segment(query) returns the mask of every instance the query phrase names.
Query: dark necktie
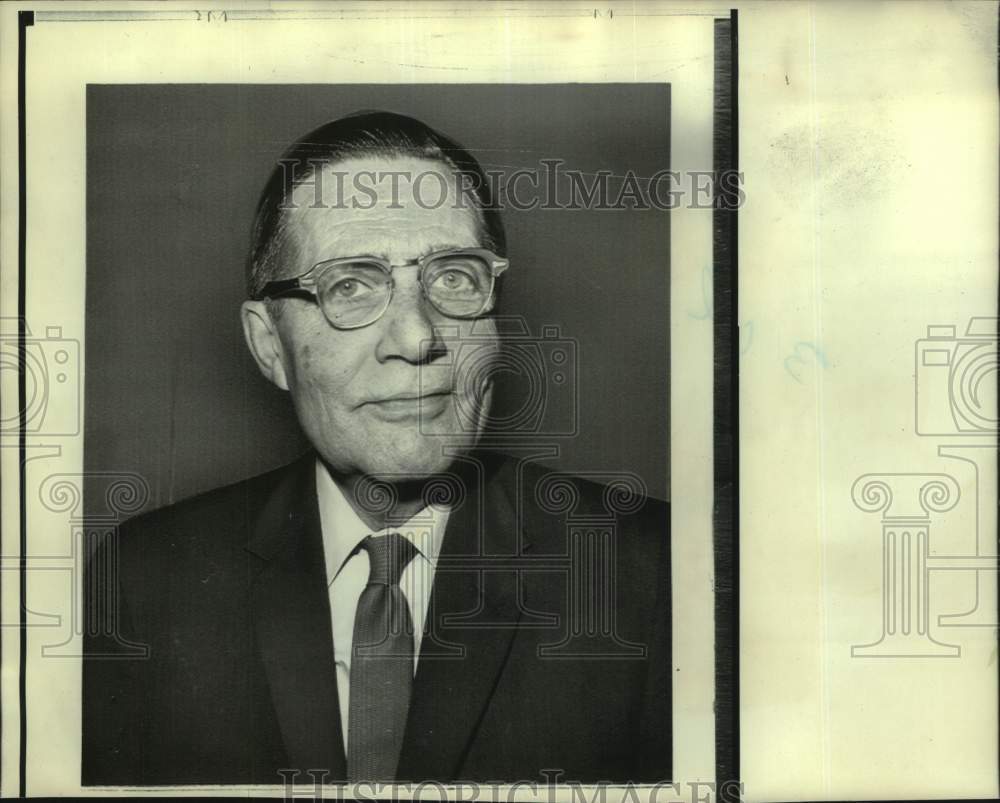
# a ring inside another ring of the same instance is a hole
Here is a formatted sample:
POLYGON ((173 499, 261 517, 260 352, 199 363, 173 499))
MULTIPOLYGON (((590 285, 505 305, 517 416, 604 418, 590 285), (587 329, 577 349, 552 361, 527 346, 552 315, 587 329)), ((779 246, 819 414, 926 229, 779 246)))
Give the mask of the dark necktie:
POLYGON ((406 597, 398 585, 402 572, 416 553, 416 549, 410 541, 397 533, 367 537, 361 545, 368 553, 370 565, 369 581, 359 600, 355 618, 350 676, 348 743, 348 781, 394 781, 405 727, 413 678, 414 639, 412 622, 406 597))

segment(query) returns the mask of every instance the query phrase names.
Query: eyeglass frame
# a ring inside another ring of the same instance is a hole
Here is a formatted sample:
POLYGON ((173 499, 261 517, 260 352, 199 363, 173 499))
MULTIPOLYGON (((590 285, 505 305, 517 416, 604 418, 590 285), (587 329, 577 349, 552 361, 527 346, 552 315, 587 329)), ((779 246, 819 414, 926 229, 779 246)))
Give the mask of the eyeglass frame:
POLYGON ((323 260, 316 263, 305 272, 296 277, 268 281, 257 295, 257 300, 274 299, 299 290, 309 292, 332 327, 342 330, 359 329, 375 323, 383 317, 391 304, 395 288, 394 268, 418 266, 418 280, 421 292, 434 309, 447 317, 457 319, 469 319, 481 317, 493 301, 497 279, 509 266, 509 260, 499 256, 485 248, 451 248, 432 252, 421 257, 399 263, 393 263, 386 259, 372 255, 361 255, 323 260), (317 280, 323 269, 360 261, 369 262, 381 268, 388 277, 389 291, 385 304, 376 317, 364 323, 352 325, 336 324, 326 313, 318 295, 317 280), (455 315, 444 312, 428 297, 422 279, 426 265, 435 259, 458 254, 479 257, 485 261, 490 269, 490 287, 483 305, 475 314, 455 315))

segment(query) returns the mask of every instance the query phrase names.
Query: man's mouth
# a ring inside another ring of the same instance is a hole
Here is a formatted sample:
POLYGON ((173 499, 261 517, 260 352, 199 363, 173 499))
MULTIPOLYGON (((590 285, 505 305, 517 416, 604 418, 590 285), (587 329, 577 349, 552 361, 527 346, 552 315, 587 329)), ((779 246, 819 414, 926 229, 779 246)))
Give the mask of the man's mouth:
POLYGON ((452 394, 450 390, 436 392, 412 393, 405 393, 367 402, 363 406, 369 408, 372 413, 383 420, 396 421, 410 419, 430 420, 442 414, 450 406, 452 394))

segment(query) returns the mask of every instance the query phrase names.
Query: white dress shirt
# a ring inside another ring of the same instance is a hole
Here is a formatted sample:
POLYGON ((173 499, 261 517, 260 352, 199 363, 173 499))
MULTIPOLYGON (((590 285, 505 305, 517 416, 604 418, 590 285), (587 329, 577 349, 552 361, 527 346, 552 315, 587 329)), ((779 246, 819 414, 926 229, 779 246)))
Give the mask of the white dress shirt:
POLYGON ((429 505, 403 524, 374 532, 360 519, 323 463, 317 459, 316 480, 331 614, 335 660, 335 669, 344 745, 347 749, 350 684, 350 673, 355 612, 369 575, 368 553, 363 549, 351 554, 366 536, 397 532, 411 541, 418 550, 403 572, 399 585, 407 599, 414 629, 414 673, 417 664, 426 614, 430 599, 434 573, 449 514, 449 509, 429 505))

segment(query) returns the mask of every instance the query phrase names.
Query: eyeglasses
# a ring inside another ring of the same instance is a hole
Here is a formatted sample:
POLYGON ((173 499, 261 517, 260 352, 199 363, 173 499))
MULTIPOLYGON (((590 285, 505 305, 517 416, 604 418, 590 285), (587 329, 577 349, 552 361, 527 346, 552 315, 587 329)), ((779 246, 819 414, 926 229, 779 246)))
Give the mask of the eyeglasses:
POLYGON ((387 260, 372 256, 360 256, 321 261, 299 277, 268 282, 260 293, 259 298, 274 298, 303 291, 313 295, 330 324, 339 329, 354 329, 370 325, 383 316, 391 301, 395 284, 392 272, 395 267, 419 266, 418 278, 424 295, 436 310, 446 316, 454 318, 475 318, 489 311, 492 304, 496 278, 509 267, 509 262, 484 248, 441 250, 408 262, 393 264, 387 260))

